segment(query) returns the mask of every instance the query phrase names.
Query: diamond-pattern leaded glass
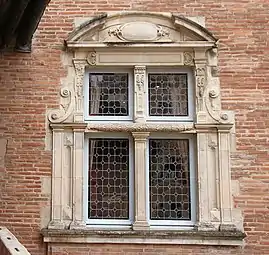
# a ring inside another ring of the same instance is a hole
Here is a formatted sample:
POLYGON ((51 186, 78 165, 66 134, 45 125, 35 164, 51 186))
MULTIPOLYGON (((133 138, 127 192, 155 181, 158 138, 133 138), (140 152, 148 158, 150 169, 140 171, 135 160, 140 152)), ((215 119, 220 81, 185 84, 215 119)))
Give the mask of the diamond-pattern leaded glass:
POLYGON ((156 73, 148 75, 148 92, 149 116, 188 116, 188 87, 187 74, 167 73, 156 73))
POLYGON ((90 73, 89 94, 89 112, 90 116, 128 116, 128 73, 90 73))
POLYGON ((150 218, 153 220, 190 220, 191 215, 190 194, 189 160, 189 141, 185 139, 178 140, 174 139, 149 139, 149 151, 150 199, 150 218))
POLYGON ((129 139, 107 139, 99 138, 97 139, 89 139, 89 188, 88 215, 90 219, 129 219, 129 139))

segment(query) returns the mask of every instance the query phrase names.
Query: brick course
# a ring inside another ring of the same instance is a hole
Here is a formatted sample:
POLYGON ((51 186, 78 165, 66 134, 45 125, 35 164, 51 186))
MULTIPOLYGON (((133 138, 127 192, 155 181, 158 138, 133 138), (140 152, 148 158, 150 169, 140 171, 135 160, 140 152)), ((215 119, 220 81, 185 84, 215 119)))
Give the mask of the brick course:
POLYGON ((32 254, 45 255, 47 247, 42 242, 40 233, 41 223, 41 208, 49 204, 50 196, 42 194, 41 179, 51 175, 51 153, 46 147, 46 110, 58 107, 60 80, 66 73, 61 64, 61 55, 63 48, 63 41, 72 30, 74 17, 88 17, 101 12, 129 10, 157 11, 179 13, 186 16, 202 16, 206 18, 206 26, 220 40, 219 61, 223 108, 235 111, 236 120, 237 151, 233 156, 232 178, 239 181, 240 189, 238 196, 234 197, 235 206, 243 209, 245 230, 247 235, 245 247, 154 245, 57 245, 48 248, 50 255, 119 254, 158 254, 247 254, 269 254, 269 145, 269 82, 269 0, 240 0, 236 1, 224 0, 215 1, 211 0, 192 1, 158 0, 123 1, 117 0, 94 0, 90 1, 78 0, 56 0, 51 2, 43 18, 35 37, 32 54, 22 54, 10 52, 0 53, 0 138, 8 140, 4 157, 4 165, 0 165, 0 224, 8 227, 32 254))

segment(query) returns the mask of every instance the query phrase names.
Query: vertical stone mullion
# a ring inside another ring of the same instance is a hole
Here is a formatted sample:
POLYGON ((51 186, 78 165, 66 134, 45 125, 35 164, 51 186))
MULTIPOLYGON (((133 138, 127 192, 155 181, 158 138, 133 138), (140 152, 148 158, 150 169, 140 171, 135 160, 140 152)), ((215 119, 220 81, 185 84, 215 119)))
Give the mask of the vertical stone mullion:
POLYGON ((135 191, 135 214, 133 228, 135 230, 145 230, 149 228, 149 225, 147 219, 147 179, 146 166, 147 162, 146 161, 147 139, 150 133, 146 132, 133 132, 132 134, 134 138, 135 148, 135 183, 134 187, 135 191))

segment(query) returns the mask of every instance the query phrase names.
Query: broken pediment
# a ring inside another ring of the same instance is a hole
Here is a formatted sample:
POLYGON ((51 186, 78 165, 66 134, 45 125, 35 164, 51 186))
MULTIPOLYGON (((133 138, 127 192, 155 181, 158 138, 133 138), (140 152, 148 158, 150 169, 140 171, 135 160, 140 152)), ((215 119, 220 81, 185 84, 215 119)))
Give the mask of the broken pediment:
POLYGON ((94 18, 84 23, 73 31, 66 40, 67 47, 71 48, 95 46, 93 47, 103 46, 111 44, 144 44, 163 43, 170 44, 177 43, 185 44, 189 42, 193 43, 194 42, 211 45, 212 46, 217 42, 216 38, 206 29, 190 19, 168 13, 157 13, 135 12, 123 12, 116 14, 104 14, 94 18))

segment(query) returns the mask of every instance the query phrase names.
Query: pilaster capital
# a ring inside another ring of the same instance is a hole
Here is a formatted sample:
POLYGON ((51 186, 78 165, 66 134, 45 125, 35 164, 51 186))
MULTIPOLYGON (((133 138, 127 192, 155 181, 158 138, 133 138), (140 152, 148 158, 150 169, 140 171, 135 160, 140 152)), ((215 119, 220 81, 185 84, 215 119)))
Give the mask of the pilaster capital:
POLYGON ((134 137, 135 141, 146 141, 150 134, 150 132, 132 132, 132 136, 134 137))

